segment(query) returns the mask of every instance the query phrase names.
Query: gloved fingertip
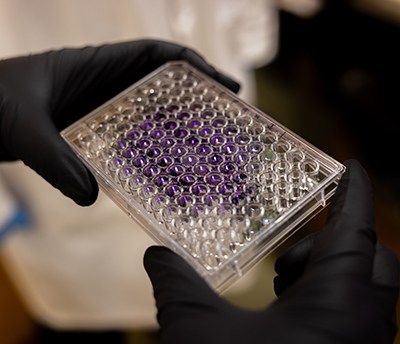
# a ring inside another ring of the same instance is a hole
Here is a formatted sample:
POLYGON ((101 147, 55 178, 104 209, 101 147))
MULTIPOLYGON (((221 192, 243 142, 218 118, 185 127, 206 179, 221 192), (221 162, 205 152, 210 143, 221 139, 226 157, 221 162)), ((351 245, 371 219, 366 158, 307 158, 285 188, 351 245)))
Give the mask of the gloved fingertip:
POLYGON ((185 47, 182 53, 182 58, 190 63, 201 71, 207 74, 226 87, 232 91, 232 92, 237 93, 240 88, 240 84, 223 74, 219 72, 212 66, 205 61, 203 57, 201 57, 198 53, 193 50, 185 47))
POLYGON ((235 93, 238 93, 240 89, 240 84, 223 74, 219 73, 218 72, 217 81, 219 82, 230 90, 235 93))
POLYGON ((94 177, 94 176, 90 174, 88 179, 91 179, 90 186, 81 192, 78 192, 74 193, 70 196, 74 201, 77 204, 81 206, 90 206, 95 203, 98 197, 99 192, 99 188, 97 182, 94 177))
POLYGON ((276 276, 273 281, 274 291, 277 297, 279 298, 284 290, 290 285, 286 279, 284 277, 280 276, 276 276))
POLYGON ((143 260, 144 266, 146 271, 149 275, 163 265, 169 262, 170 260, 181 259, 168 248, 163 246, 150 246, 145 252, 143 260))
POLYGON ((300 276, 304 269, 307 263, 309 257, 319 234, 317 231, 317 233, 313 233, 307 236, 294 245, 290 247, 284 252, 278 258, 275 263, 275 271, 279 274, 294 279, 300 276))

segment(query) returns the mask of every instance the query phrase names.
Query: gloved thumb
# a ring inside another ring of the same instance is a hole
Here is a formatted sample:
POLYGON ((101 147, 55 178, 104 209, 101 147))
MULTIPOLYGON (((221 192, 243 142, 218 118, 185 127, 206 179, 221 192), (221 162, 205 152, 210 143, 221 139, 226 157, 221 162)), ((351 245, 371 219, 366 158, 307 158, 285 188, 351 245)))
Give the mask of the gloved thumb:
POLYGON ((193 268, 180 257, 167 248, 158 246, 154 246, 147 249, 144 258, 144 267, 153 285, 157 308, 162 311, 166 305, 175 304, 178 308, 181 303, 209 304, 216 300, 220 299, 208 285, 203 278, 198 275, 193 268))

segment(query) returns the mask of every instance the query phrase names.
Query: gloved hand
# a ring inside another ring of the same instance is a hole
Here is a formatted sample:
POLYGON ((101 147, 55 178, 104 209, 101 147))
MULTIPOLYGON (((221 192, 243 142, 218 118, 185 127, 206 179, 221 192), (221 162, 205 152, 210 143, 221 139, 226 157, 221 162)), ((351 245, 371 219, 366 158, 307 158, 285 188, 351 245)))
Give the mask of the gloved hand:
POLYGON ((95 179, 60 136, 59 131, 88 113, 161 65, 171 60, 185 60, 212 77, 236 93, 240 87, 237 83, 218 72, 204 61, 198 54, 187 48, 170 43, 148 40, 79 49, 68 49, 21 57, 0 61, 0 161, 20 159, 62 192, 80 205, 91 205, 97 197, 98 187, 95 179))
POLYGON ((244 310, 230 304, 215 294, 186 262, 166 248, 152 247, 145 253, 144 263, 153 285, 157 308, 161 343, 187 344, 206 343, 230 344, 235 343, 277 343, 281 344, 306 343, 342 344, 351 343, 392 343, 397 330, 395 318, 395 308, 399 287, 399 262, 394 252, 376 240, 375 234, 373 193, 366 173, 356 161, 347 161, 347 168, 330 206, 326 227, 319 235, 304 240, 285 253, 277 260, 276 267, 278 274, 274 285, 280 298, 267 308, 260 311, 244 310))

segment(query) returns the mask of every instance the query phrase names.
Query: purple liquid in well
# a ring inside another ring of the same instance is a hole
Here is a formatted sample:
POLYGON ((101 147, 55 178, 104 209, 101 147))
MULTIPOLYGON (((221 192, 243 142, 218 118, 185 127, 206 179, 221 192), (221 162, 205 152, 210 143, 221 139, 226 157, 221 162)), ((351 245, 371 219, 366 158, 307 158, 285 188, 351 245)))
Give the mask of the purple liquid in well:
POLYGON ((174 136, 179 139, 185 138, 188 134, 188 131, 185 129, 181 128, 174 130, 174 136))
POLYGON ((157 164, 161 167, 167 167, 171 165, 174 161, 174 159, 168 156, 164 156, 162 157, 157 160, 157 164))
POLYGON ((199 130, 199 135, 202 137, 206 138, 207 137, 211 137, 209 136, 213 135, 214 131, 211 127, 204 127, 199 130))
POLYGON ((162 140, 161 143, 160 143, 163 148, 168 148, 172 147, 175 143, 175 140, 171 138, 166 138, 162 140))
POLYGON ((145 158, 143 157, 139 157, 133 160, 133 166, 136 166, 134 167, 139 168, 145 166, 147 162, 145 158))
POLYGON ((186 154, 187 150, 184 146, 178 146, 174 147, 171 151, 172 155, 176 158, 178 158, 186 154))
POLYGON ((234 174, 233 181, 236 182, 238 184, 246 184, 249 178, 246 173, 240 172, 235 175, 234 174))
POLYGON ((206 195, 208 193, 208 189, 206 185, 200 184, 196 184, 198 185, 194 185, 191 189, 194 195, 197 196, 197 197, 206 195))
POLYGON ((236 153, 237 151, 237 146, 233 144, 227 144, 222 147, 222 152, 226 155, 232 155, 236 153))
POLYGON ((220 166, 220 172, 226 175, 230 175, 236 172, 236 165, 232 163, 226 163, 220 166))
POLYGON ((183 174, 184 172, 184 168, 182 166, 178 165, 173 165, 175 166, 170 167, 168 171, 171 176, 176 177, 177 177, 183 174))
POLYGON ((190 146, 191 147, 196 147, 200 142, 200 140, 196 137, 198 136, 192 135, 188 137, 185 141, 186 145, 190 146))
POLYGON ((195 173, 199 176, 203 176, 207 174, 210 170, 209 166, 204 164, 200 164, 195 167, 195 173))
POLYGON ((197 147, 196 151, 198 155, 203 156, 203 157, 209 155, 211 152, 212 151, 209 145, 205 144, 203 144, 198 147, 197 147))
POLYGON ((191 167, 195 165, 198 161, 197 157, 193 155, 188 155, 183 158, 182 163, 186 166, 191 167))
POLYGON ((216 135, 214 136, 210 139, 210 143, 214 146, 218 147, 224 144, 225 142, 225 140, 224 136, 220 135, 216 135))
POLYGON ((214 173, 208 176, 207 175, 206 181, 209 185, 213 186, 217 186, 219 184, 223 181, 222 177, 218 174, 214 174, 214 173))
POLYGON ((140 127, 142 130, 146 132, 150 130, 154 127, 154 124, 151 122, 145 122, 141 124, 140 127))
POLYGON ((141 134, 138 130, 133 130, 129 132, 126 136, 128 140, 135 140, 139 138, 140 138, 141 134))
POLYGON ((166 185, 169 181, 169 176, 167 175, 159 174, 154 180, 154 184, 160 188, 166 185))
POLYGON ((161 139, 165 135, 164 131, 163 131, 159 129, 155 129, 157 130, 153 130, 150 135, 153 139, 157 140, 161 139))
POLYGON ((169 185, 171 186, 167 186, 165 191, 168 196, 172 198, 178 196, 182 191, 182 190, 179 186, 175 185, 169 185))
POLYGON ((161 155, 162 152, 161 149, 160 149, 156 147, 152 148, 150 148, 147 152, 147 156, 150 158, 156 158, 161 155))
POLYGON ((179 120, 184 121, 188 120, 191 117, 189 113, 187 112, 182 112, 178 114, 177 117, 179 120))
POLYGON ((166 114, 162 112, 160 112, 156 113, 153 117, 154 121, 159 122, 160 122, 166 119, 167 117, 167 115, 166 114))
POLYGON ((150 146, 151 145, 151 141, 145 138, 141 138, 143 139, 138 140, 136 144, 138 148, 143 149, 144 149, 150 146))
POLYGON ((185 174, 180 177, 179 180, 180 185, 184 187, 188 187, 192 185, 196 182, 196 177, 190 174, 185 174))
POLYGON ((235 187, 233 183, 231 182, 227 182, 222 184, 218 187, 218 192, 223 195, 225 196, 229 196, 230 195, 234 192, 235 192, 235 187))
POLYGON ((178 123, 175 121, 166 121, 168 122, 164 123, 164 129, 169 130, 173 130, 177 128, 178 127, 178 123))
POLYGON ((124 151, 123 150, 122 156, 128 159, 135 157, 137 155, 137 151, 133 149, 128 149, 124 151))
POLYGON ((215 155, 210 156, 208 160, 208 162, 212 165, 218 165, 224 162, 224 157, 222 155, 218 154, 213 154, 215 155))
POLYGON ((158 174, 158 170, 156 166, 154 165, 149 165, 151 166, 147 166, 143 171, 143 173, 146 177, 151 178, 157 175, 158 174))

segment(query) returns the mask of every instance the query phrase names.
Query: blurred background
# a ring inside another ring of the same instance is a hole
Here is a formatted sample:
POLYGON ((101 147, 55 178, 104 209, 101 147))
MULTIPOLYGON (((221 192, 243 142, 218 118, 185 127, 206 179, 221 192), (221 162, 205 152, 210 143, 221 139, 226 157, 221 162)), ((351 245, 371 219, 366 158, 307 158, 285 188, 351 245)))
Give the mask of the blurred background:
MULTIPOLYGON (((400 256, 400 184, 395 160, 396 132, 400 125, 399 81, 400 0, 331 0, 187 0, 145 1, 123 0, 58 1, 48 0, 0 0, 0 58, 66 47, 77 47, 152 37, 176 42, 194 48, 216 67, 240 82, 243 87, 239 95, 339 161, 356 157, 367 170, 374 186, 376 204, 376 223, 379 239, 400 256)), ((143 252, 153 242, 103 195, 91 208, 79 208, 63 197, 22 164, 17 162, 0 164, 0 344, 32 344, 73 342, 122 343, 157 343, 156 313, 150 284, 142 267, 143 252)), ((284 249, 306 235, 323 228, 326 215, 323 211, 225 293, 224 297, 243 308, 262 308, 275 299, 272 286, 274 261, 284 249)))

